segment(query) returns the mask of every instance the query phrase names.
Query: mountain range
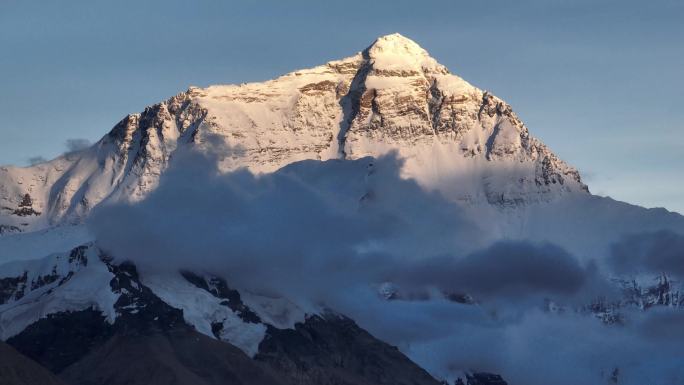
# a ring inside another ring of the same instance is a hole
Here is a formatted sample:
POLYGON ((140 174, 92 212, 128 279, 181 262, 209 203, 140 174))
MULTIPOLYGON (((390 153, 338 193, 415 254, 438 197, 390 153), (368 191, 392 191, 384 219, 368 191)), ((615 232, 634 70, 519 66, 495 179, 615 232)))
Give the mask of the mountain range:
MULTIPOLYGON (((579 292, 597 281, 592 269, 609 269, 632 234, 684 234, 684 216, 662 209, 647 209, 591 194, 579 173, 534 137, 508 103, 454 75, 412 40, 394 33, 383 37, 355 55, 259 83, 195 87, 122 119, 94 145, 30 167, 0 166, 0 330, 1 378, 11 384, 53 383, 58 384, 438 384, 443 381, 469 385, 519 383, 526 377, 505 365, 463 360, 440 366, 447 359, 420 351, 421 342, 408 343, 367 320, 354 319, 342 305, 302 299, 300 291, 282 292, 277 284, 260 285, 278 274, 241 272, 237 278, 223 270, 221 258, 234 251, 249 256, 263 249, 239 244, 243 233, 231 233, 242 224, 251 234, 263 228, 265 235, 256 242, 281 245, 280 252, 288 255, 290 245, 281 240, 290 228, 308 232, 312 243, 348 250, 334 238, 360 238, 349 253, 443 254, 455 249, 467 259, 499 241, 551 243, 565 250, 555 254, 576 256, 580 277, 566 286, 579 292), (288 219, 271 238, 267 222, 250 223, 251 216, 260 214, 288 219), (279 198, 291 202, 289 188, 304 200, 291 215, 289 206, 268 206, 279 198), (305 223, 307 210, 327 213, 322 222, 305 223), (255 198, 240 200, 249 185, 261 189, 255 198), (208 245, 223 241, 228 247, 214 257, 208 245), (175 230, 161 232, 154 223, 166 223, 175 230), (372 240, 344 229, 356 226, 372 240), (178 239, 192 247, 172 249, 178 239), (370 215, 369 224, 353 218, 370 215), (168 255, 148 260, 145 255, 168 255), (137 218, 132 224, 119 217, 137 218), (224 201, 237 203, 224 209, 224 201)), ((537 276, 525 276, 545 289, 545 313, 586 313, 604 327, 618 327, 633 310, 684 307, 678 281, 663 271, 620 276, 612 271, 586 302, 561 304, 548 298, 567 289, 537 276)), ((376 282, 390 273, 382 269, 369 285, 385 303, 429 303, 435 296, 414 290, 417 282, 393 270, 393 280, 376 282)), ((490 309, 492 291, 478 279, 463 290, 456 284, 439 286, 439 299, 454 307, 490 309)), ((630 383, 630 369, 613 362, 595 371, 607 383, 630 383)), ((443 280, 467 283, 470 265, 462 264, 443 280)), ((296 247, 298 254, 320 255, 321 250, 296 247)), ((413 273, 427 269, 412 259, 408 265, 413 273)), ((542 369, 534 377, 541 383, 549 383, 542 369)), ((482 277, 496 276, 496 268, 488 266, 482 277)), ((519 288, 515 282, 505 296, 509 298, 519 288)), ((346 269, 335 260, 334 272, 346 269)), ((396 267, 405 261, 389 259, 396 267)), ((558 277, 572 275, 563 269, 558 277)))

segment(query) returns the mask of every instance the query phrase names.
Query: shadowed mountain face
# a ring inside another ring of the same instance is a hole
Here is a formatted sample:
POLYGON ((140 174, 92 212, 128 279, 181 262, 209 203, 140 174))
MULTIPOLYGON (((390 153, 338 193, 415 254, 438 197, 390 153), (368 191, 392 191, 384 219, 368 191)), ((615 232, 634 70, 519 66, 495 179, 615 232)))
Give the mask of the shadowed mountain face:
POLYGON ((294 329, 281 330, 270 328, 265 339, 260 345, 256 360, 267 363, 293 383, 331 385, 335 384, 348 385, 394 384, 399 385, 435 385, 439 383, 426 372, 418 367, 394 347, 376 339, 349 319, 338 315, 330 314, 325 316, 310 317, 303 323, 295 325, 294 329))
MULTIPOLYGON (((437 385, 437 381, 396 349, 376 339, 348 319, 340 316, 314 317, 290 330, 270 328, 254 359, 228 342, 220 341, 199 333, 183 324, 165 328, 154 328, 136 323, 115 328, 126 330, 114 334, 104 333, 78 339, 79 334, 87 329, 111 330, 100 317, 100 327, 94 328, 91 312, 58 314, 38 323, 9 342, 33 356, 45 366, 51 368, 68 384, 75 385, 118 384, 122 385, 167 384, 174 385, 251 384, 312 384, 414 384, 437 385), (55 339, 60 332, 67 332, 66 339, 55 339), (53 351, 47 355, 44 350, 53 351)), ((8 350, 39 368, 38 364, 22 356, 11 347, 4 346, 8 350)), ((21 374, 23 368, 13 362, 9 365, 21 374)))
POLYGON ((67 385, 67 383, 61 381, 51 372, 30 359, 24 356, 10 346, 0 340, 0 384, 5 385, 67 385))
POLYGON ((115 336, 60 373, 60 377, 72 385, 96 385, 100 384, 123 385, 217 385, 221 384, 252 385, 272 385, 393 384, 438 385, 437 381, 395 349, 375 339, 349 320, 331 321, 316 320, 301 326, 287 336, 279 333, 270 334, 262 344, 264 351, 252 359, 230 343, 221 342, 186 328, 143 334, 134 333, 115 336))
MULTIPOLYGON (((326 319, 315 317, 289 331, 270 330, 268 339, 262 344, 262 351, 253 360, 232 344, 218 341, 187 328, 147 333, 127 333, 113 336, 103 344, 90 350, 84 357, 60 371, 59 377, 34 361, 26 357, 7 344, 0 342, 0 385, 225 385, 361 385, 388 384, 439 385, 440 383, 401 354, 397 349, 377 340, 346 318, 332 315, 326 319)), ((499 376, 481 373, 467 375, 467 385, 506 385, 499 376)), ((46 364, 52 364, 43 357, 46 364)))
POLYGON ((224 384, 247 385, 284 385, 288 384, 266 366, 251 359, 233 345, 213 339, 186 328, 181 328, 164 332, 155 332, 148 334, 133 333, 115 336, 101 346, 93 350, 84 357, 61 372, 60 376, 70 385, 215 385, 224 384))

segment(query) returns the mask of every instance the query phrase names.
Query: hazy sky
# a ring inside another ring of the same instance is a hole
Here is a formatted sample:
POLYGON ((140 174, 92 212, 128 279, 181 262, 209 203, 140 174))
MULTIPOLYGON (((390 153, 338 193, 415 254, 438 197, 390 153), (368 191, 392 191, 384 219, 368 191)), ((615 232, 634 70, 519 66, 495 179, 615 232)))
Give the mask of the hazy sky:
POLYGON ((124 116, 193 86, 263 80, 300 68, 306 68, 361 51, 378 36, 398 32, 417 41, 452 72, 508 101, 534 134, 581 171, 592 192, 649 207, 661 206, 684 213, 684 110, 681 99, 684 89, 684 2, 663 0, 639 1, 625 0, 425 1, 175 1, 48 1, 0 0, 0 164, 26 164, 32 156, 53 157, 65 150, 68 139, 97 140, 124 116))

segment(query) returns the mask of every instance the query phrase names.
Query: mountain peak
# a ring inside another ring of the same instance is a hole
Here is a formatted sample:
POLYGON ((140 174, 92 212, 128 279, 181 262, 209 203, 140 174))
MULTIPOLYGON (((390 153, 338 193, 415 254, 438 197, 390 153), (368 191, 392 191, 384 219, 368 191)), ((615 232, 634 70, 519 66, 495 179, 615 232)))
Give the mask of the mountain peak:
POLYGON ((368 49, 369 51, 373 51, 377 53, 387 53, 412 56, 415 55, 426 56, 429 54, 414 41, 398 33, 391 34, 378 37, 368 49))
POLYGON ((0 224, 10 231, 35 230, 56 223, 82 221, 95 206, 105 201, 140 200, 155 189, 176 150, 186 146, 209 152, 216 140, 224 142, 231 155, 218 160, 221 171, 230 171, 245 167, 256 173, 272 172, 293 162, 310 159, 324 160, 342 157, 349 160, 381 156, 393 150, 403 159, 402 176, 414 179, 426 189, 440 189, 447 180, 449 199, 468 203, 516 206, 555 199, 562 194, 587 192, 577 171, 562 161, 540 142, 532 137, 524 124, 504 101, 452 74, 412 40, 399 34, 378 37, 367 49, 350 57, 292 73, 267 82, 194 88, 126 117, 88 151, 60 157, 48 163, 26 169, 0 167, 0 224), (26 194, 30 195, 30 211, 23 207, 26 194))
POLYGON ((429 55, 429 53, 414 41, 398 33, 394 33, 377 38, 364 52, 371 61, 375 70, 395 72, 424 73, 448 73, 448 70, 429 55))

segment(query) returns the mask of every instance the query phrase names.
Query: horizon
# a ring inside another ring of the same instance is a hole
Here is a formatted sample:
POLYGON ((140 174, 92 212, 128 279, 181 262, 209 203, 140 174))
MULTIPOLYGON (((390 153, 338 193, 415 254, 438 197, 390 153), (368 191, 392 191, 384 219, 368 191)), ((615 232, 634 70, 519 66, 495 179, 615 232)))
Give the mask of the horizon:
POLYGON ((334 31, 354 6, 327 8, 308 2, 286 6, 275 3, 266 11, 274 15, 300 14, 291 20, 280 20, 272 26, 266 25, 258 6, 202 3, 192 10, 198 15, 176 36, 165 25, 182 21, 187 10, 180 2, 167 2, 163 12, 152 3, 125 7, 80 3, 35 5, 12 1, 0 5, 0 47, 13 54, 0 61, 0 77, 7 88, 0 101, 0 112, 6 119, 0 126, 0 164, 26 166, 32 158, 52 159, 67 150, 67 143, 96 142, 128 113, 135 113, 191 87, 261 81, 351 55, 369 46, 376 37, 397 32, 415 41, 452 72, 477 87, 489 91, 507 101, 531 131, 564 161, 577 168, 592 193, 647 207, 663 207, 683 214, 681 169, 684 165, 682 113, 675 99, 684 84, 679 74, 684 62, 684 53, 670 48, 684 37, 677 16, 684 7, 671 0, 645 5, 630 1, 613 10, 614 0, 597 5, 585 1, 542 4, 533 0, 513 6, 500 2, 497 7, 445 4, 416 11, 409 2, 398 2, 392 11, 373 3, 342 35, 334 31), (583 30, 564 31, 564 27, 582 22, 583 30), (503 45, 499 43, 500 36, 508 36, 503 45), (303 17, 312 25, 300 25, 303 17))

